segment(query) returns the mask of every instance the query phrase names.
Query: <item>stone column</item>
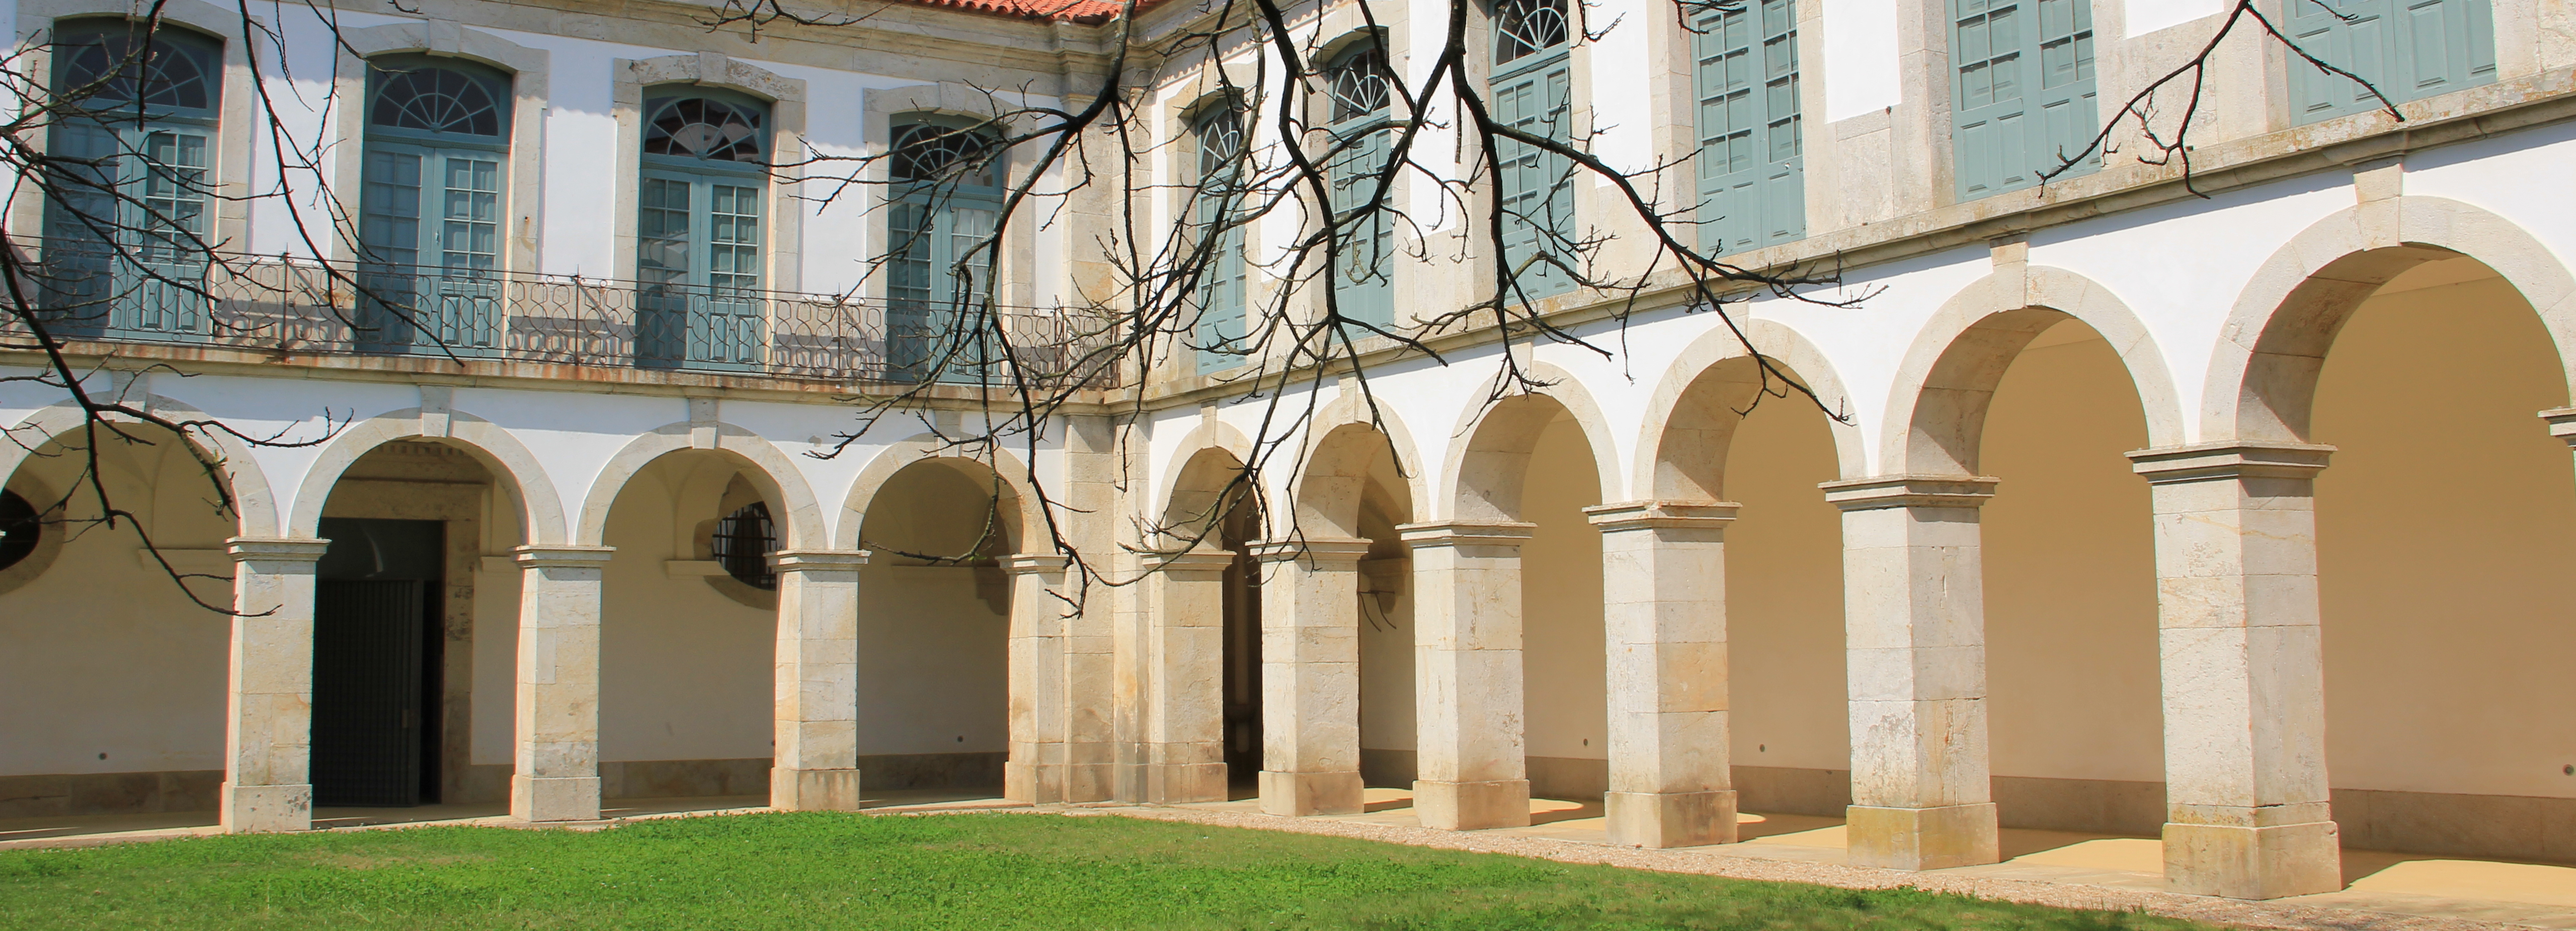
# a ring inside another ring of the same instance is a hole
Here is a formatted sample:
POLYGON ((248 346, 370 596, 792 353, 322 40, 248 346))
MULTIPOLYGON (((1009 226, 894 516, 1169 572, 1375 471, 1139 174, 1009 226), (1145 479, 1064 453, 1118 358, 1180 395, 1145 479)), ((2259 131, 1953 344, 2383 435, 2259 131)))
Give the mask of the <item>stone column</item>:
POLYGON ((855 735, 857 706, 856 643, 860 573, 869 556, 866 551, 780 550, 771 557, 779 582, 774 690, 774 748, 770 784, 771 808, 784 811, 858 811, 862 797, 855 735))
POLYGON ((1535 527, 1526 523, 1452 521, 1401 526, 1397 530, 1412 547, 1416 581, 1415 596, 1418 768, 1414 802, 1418 820, 1426 827, 1463 830, 1529 825, 1524 728, 1520 551, 1535 527))
POLYGON ((522 570, 515 714, 515 769, 511 784, 511 816, 531 822, 598 820, 601 806, 598 749, 599 653, 602 569, 615 549, 604 546, 519 546, 513 553, 522 570))
POLYGON ((328 540, 236 537, 227 542, 235 563, 235 611, 228 653, 226 770, 219 800, 219 824, 228 833, 303 831, 311 827, 312 790, 309 775, 316 566, 327 546, 328 540))
POLYGON ((1263 766, 1260 776, 1261 806, 1266 813, 1287 816, 1361 813, 1364 809, 1363 781, 1359 770, 1358 565, 1371 545, 1367 539, 1311 538, 1254 544, 1269 576, 1264 585, 1261 641, 1263 766))
POLYGON ((1226 800, 1228 779, 1223 746, 1224 572, 1234 561, 1236 554, 1210 545, 1191 551, 1147 558, 1146 566, 1158 565, 1159 600, 1145 630, 1142 678, 1142 755, 1134 781, 1139 801, 1155 805, 1226 800))
POLYGON ((1853 803, 1846 812, 1850 864, 1919 871, 1991 863, 1999 859, 1996 811, 1991 799, 1985 690, 1979 509, 1992 495, 1996 480, 1982 477, 1904 475, 1824 483, 1828 499, 1843 511, 1846 624, 1853 803))
POLYGON ((2176 891, 2253 900, 2341 889, 2338 830, 2331 820, 2324 756, 2324 713, 2313 503, 2313 477, 2324 468, 2333 447, 2285 443, 2236 443, 2160 448, 2131 453, 2135 470, 2150 482, 2155 521, 2168 820, 2162 832, 2167 883, 2176 891))
POLYGON ((1723 531, 1740 507, 1734 503, 1644 502, 1602 505, 1585 511, 1602 533, 1609 710, 1609 790, 1605 798, 1606 827, 1612 844, 1657 848, 1732 843, 1737 839, 1737 801, 1729 772, 1728 679, 1723 531))
POLYGON ((1069 755, 1067 741, 1069 722, 1066 683, 1068 636, 1065 605, 1050 593, 1062 581, 1068 558, 1054 555, 1021 554, 1002 557, 1001 563, 1012 578, 1009 637, 1009 758, 1005 765, 1005 796, 1013 800, 1039 804, 1068 802, 1069 755))

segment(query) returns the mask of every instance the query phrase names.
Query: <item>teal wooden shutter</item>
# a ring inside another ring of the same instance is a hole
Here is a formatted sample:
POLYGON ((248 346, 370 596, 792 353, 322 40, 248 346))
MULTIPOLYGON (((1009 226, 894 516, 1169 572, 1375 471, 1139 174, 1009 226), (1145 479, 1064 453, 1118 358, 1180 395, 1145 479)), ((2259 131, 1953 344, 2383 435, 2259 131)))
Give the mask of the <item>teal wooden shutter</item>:
POLYGON ((1341 149, 1329 163, 1329 207, 1341 224, 1332 281, 1335 306, 1344 319, 1382 327, 1391 326, 1394 319, 1392 268, 1394 248, 1392 215, 1373 199, 1392 153, 1391 94, 1383 52, 1372 43, 1338 56, 1326 70, 1332 135, 1341 149))
POLYGON ((1245 143, 1241 112, 1223 107, 1200 120, 1195 128, 1199 146, 1200 183, 1193 208, 1198 236, 1217 229, 1210 255, 1197 284, 1198 314, 1192 330, 1197 372, 1208 373, 1238 366, 1246 362, 1241 343, 1246 334, 1247 267, 1245 258, 1246 238, 1243 226, 1233 224, 1241 170, 1237 157, 1245 143))
MULTIPOLYGON (((2100 127, 2094 68, 2093 29, 2089 0, 1951 0, 1954 133, 1958 195, 1964 200, 2037 185, 2041 174, 2088 144, 2100 127)), ((2098 153, 2068 172, 2079 175, 2099 167, 2098 153)))
MULTIPOLYGON (((2403 103, 2494 81, 2496 72, 2491 3, 2487 0, 2287 0, 2289 33, 2303 50, 2368 82, 2392 102, 2403 103)), ((2296 122, 2305 123, 2377 109, 2381 101, 2359 82, 2323 71, 2302 59, 2289 62, 2291 94, 2296 122)))
POLYGON ((1723 255, 1800 239, 1805 233, 1801 112, 1794 8, 1790 0, 1762 0, 1759 6, 1714 12, 1695 22, 1696 82, 1699 103, 1701 216, 1712 254, 1723 255))
MULTIPOLYGON (((1556 252, 1556 244, 1572 238, 1574 223, 1570 161, 1558 154, 1511 140, 1497 140, 1497 160, 1501 168, 1496 190, 1504 228, 1504 260, 1508 268, 1522 269, 1518 286, 1532 299, 1562 293, 1572 287, 1571 278, 1557 266, 1529 259, 1543 251, 1556 252)), ((1570 139, 1570 69, 1568 57, 1560 50, 1493 82, 1489 94, 1494 118, 1501 123, 1560 143, 1570 139)), ((1556 260, 1571 262, 1572 256, 1556 255, 1556 260)))

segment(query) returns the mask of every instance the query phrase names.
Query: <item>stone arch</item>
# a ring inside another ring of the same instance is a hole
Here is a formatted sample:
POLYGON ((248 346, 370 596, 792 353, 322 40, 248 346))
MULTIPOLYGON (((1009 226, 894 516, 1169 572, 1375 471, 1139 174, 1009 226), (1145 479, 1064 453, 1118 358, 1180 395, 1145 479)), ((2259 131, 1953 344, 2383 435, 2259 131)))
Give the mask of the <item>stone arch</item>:
POLYGON ((1428 504, 1427 476, 1405 426, 1388 404, 1378 404, 1374 424, 1367 406, 1356 390, 1347 391, 1316 413, 1306 434, 1313 439, 1311 450, 1295 472, 1286 478, 1287 498, 1297 526, 1312 534, 1357 538, 1361 490, 1372 455, 1367 438, 1372 437, 1389 451, 1403 477, 1408 510, 1420 511, 1428 504))
POLYGON ((2013 269, 2001 269, 1957 293, 1922 327, 1898 370, 1881 441, 1880 470, 1890 474, 1977 475, 1980 443, 1989 402, 2008 365, 2034 337, 2062 320, 2080 320, 2109 342, 2124 364, 2145 415, 2149 442, 2157 447, 2182 443, 2187 432, 2171 373, 2144 322, 2109 290, 2074 271, 2031 265, 2017 275, 2013 269))
MULTIPOLYGON (((1618 450, 1601 407, 1569 372, 1548 363, 1532 362, 1520 366, 1530 378, 1546 385, 1533 392, 1514 394, 1464 413, 1453 435, 1465 441, 1452 444, 1432 506, 1449 510, 1436 518, 1477 521, 1518 521, 1526 462, 1532 443, 1558 408, 1570 414, 1583 432, 1596 467, 1602 501, 1621 500, 1626 486, 1617 462, 1618 450)), ((1435 519, 1433 515, 1419 515, 1416 520, 1435 519)))
POLYGON ((1255 462, 1255 445, 1250 438, 1233 426, 1216 419, 1204 419, 1184 434, 1170 457, 1164 460, 1165 474, 1171 477, 1161 482, 1153 508, 1148 513, 1160 516, 1171 513, 1174 506, 1172 496, 1180 488, 1180 474, 1199 453, 1211 448, 1222 450, 1238 463, 1255 462))
MULTIPOLYGON (((1165 529, 1208 525, 1208 539, 1196 542, 1199 547, 1209 546, 1216 536, 1213 525, 1247 498, 1254 509, 1254 536, 1260 535, 1266 509, 1259 486, 1241 480, 1247 458, 1224 443, 1193 446, 1175 471, 1163 498, 1163 507, 1157 519, 1165 529)), ((1178 535, 1166 533, 1164 543, 1184 543, 1187 538, 1171 539, 1178 535)))
MULTIPOLYGON (((271 484, 248 443, 219 431, 188 439, 191 443, 212 444, 212 453, 222 466, 222 475, 234 498, 239 536, 270 537, 278 535, 277 511, 271 484)), ((41 408, 8 429, 9 441, 0 443, 0 485, 5 485, 27 459, 62 432, 79 428, 85 419, 79 408, 69 401, 41 408), (29 442, 30 434, 42 438, 29 442)), ((145 403, 153 410, 178 415, 185 419, 205 419, 205 412, 163 396, 147 395, 145 403)))
POLYGON ((2280 248, 2257 270, 2232 308, 2216 346, 2203 390, 2200 426, 2203 440, 2307 441, 2317 382, 2328 346, 2358 305, 2392 277, 2425 262, 2457 256, 2475 258, 2515 287, 2542 318, 2572 389, 2576 392, 2576 279, 2551 249, 2511 220, 2462 202, 2437 197, 2405 196, 2348 208, 2309 226, 2280 248))
POLYGON ((831 536, 835 549, 858 550, 866 512, 884 486, 905 469, 928 461, 962 469, 967 464, 1000 477, 1009 500, 1004 501, 1005 514, 1010 520, 1011 543, 1015 552, 1030 552, 1038 548, 1031 536, 1045 527, 1037 496, 1028 481, 1029 469, 1008 451, 994 448, 995 463, 945 454, 951 447, 927 432, 901 441, 881 451, 864 466, 850 487, 839 522, 831 536))
MULTIPOLYGON (((339 126, 352 127, 362 137, 368 99, 367 60, 381 55, 415 52, 482 63, 512 74, 512 91, 507 208, 513 218, 510 229, 543 229, 542 213, 545 117, 549 101, 550 54, 545 50, 523 46, 493 34, 442 20, 433 20, 340 30, 332 117, 339 126)), ((507 236, 505 269, 534 271, 538 262, 534 237, 507 236)), ((357 178, 363 175, 364 145, 346 144, 336 147, 332 165, 336 178, 357 178)), ((354 260, 353 244, 344 240, 333 245, 342 260, 354 260)))
POLYGON ((518 506, 522 538, 532 546, 564 542, 565 517, 555 486, 533 453, 505 428, 463 412, 449 412, 445 435, 433 436, 424 431, 420 408, 408 408, 377 415, 344 427, 309 466, 291 504, 286 529, 288 536, 315 537, 326 502, 342 474, 364 454, 385 443, 407 439, 430 439, 448 443, 466 451, 496 477, 518 506))
POLYGON ((765 498, 778 504, 777 518, 783 526, 779 544, 782 549, 821 549, 829 538, 824 529, 822 511, 801 471, 772 443, 755 433, 722 421, 714 424, 715 445, 701 448, 692 443, 692 423, 684 421, 666 425, 639 436, 605 462, 586 495, 570 541, 576 545, 601 545, 612 506, 631 478, 647 464, 668 453, 699 448, 722 453, 749 467, 745 472, 765 498))
MULTIPOLYGON (((1640 496, 1669 501, 1724 501, 1722 473, 1739 415, 1758 389, 1760 372, 1732 329, 1715 328, 1691 343, 1671 364, 1650 398, 1638 438, 1631 487, 1640 496)), ((1755 349, 1812 391, 1829 410, 1850 411, 1849 394, 1828 359, 1813 344, 1791 328, 1775 321, 1753 320, 1743 326, 1755 349)), ((1866 445, 1856 424, 1828 419, 1841 479, 1867 475, 1866 445)), ((1762 399, 1764 403, 1808 404, 1803 395, 1762 399)))

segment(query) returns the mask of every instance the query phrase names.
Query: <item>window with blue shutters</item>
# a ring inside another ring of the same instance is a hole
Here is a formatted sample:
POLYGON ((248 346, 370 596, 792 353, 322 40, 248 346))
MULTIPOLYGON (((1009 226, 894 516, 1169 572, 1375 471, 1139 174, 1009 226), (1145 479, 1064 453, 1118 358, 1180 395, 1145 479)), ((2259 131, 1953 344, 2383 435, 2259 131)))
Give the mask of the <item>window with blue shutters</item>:
POLYGON ((1750 0, 1734 8, 1711 7, 1693 21, 1700 144, 1697 167, 1700 187, 1699 219, 1710 254, 1725 255, 1796 240, 1806 234, 1796 21, 1792 0, 1750 0))
MULTIPOLYGON (((2497 68, 2490 0, 2286 0, 2288 33, 2307 53, 2362 78, 2392 102, 2401 103, 2495 81, 2497 68)), ((2380 100, 2359 82, 2323 70, 2294 55, 2288 65, 2295 121, 2306 123, 2380 108, 2380 100)))
POLYGON ((1198 118, 1192 126, 1198 149, 1199 184, 1194 194, 1192 247, 1212 250, 1203 264, 1197 290, 1198 316, 1192 328, 1197 372, 1208 373, 1241 365, 1245 360, 1247 280, 1245 230, 1235 222, 1243 175, 1244 127, 1241 111, 1232 105, 1220 105, 1198 118), (1213 231, 1213 243, 1205 239, 1213 231))
MULTIPOLYGON (((2085 149, 2100 129, 2094 70, 2094 39, 2089 0, 1950 0, 1954 135, 1958 194, 1964 200, 2034 186, 2066 157, 2085 149)), ((2095 153, 2060 177, 2089 172, 2100 166, 2095 153)))
POLYGON ((643 364, 727 368, 759 363, 763 348, 762 277, 765 189, 770 147, 769 106, 748 96, 710 88, 687 87, 649 92, 645 101, 637 230, 637 357, 643 364))
POLYGON ((457 60, 405 55, 370 60, 359 221, 361 291, 358 311, 359 339, 373 351, 428 351, 475 355, 498 351, 502 324, 499 275, 511 94, 510 77, 498 70, 457 60))
POLYGON ((203 288, 211 263, 215 143, 220 95, 222 50, 217 40, 174 27, 150 28, 140 21, 68 20, 54 29, 54 86, 61 117, 49 126, 52 183, 45 209, 44 272, 37 282, 48 314, 66 333, 190 340, 212 333, 203 288))
POLYGON ((1373 39, 1341 54, 1325 66, 1331 136, 1337 151, 1327 165, 1332 208, 1341 225, 1332 277, 1337 309, 1345 318, 1384 327, 1394 322, 1392 275, 1395 227, 1390 212, 1376 199, 1394 137, 1388 64, 1382 47, 1373 39))
POLYGON ((943 115, 915 114, 895 118, 891 141, 888 285, 889 360, 896 378, 909 381, 978 381, 998 374, 989 369, 996 348, 991 339, 984 298, 992 292, 992 244, 1003 199, 997 137, 973 120, 943 115))
MULTIPOLYGON (((1561 144, 1571 139, 1570 20, 1563 0, 1499 0, 1493 11, 1494 48, 1488 90, 1489 113, 1499 123, 1561 144)), ((1550 260, 1571 265, 1577 258, 1563 253, 1575 230, 1571 161, 1558 154, 1513 140, 1496 139, 1495 163, 1500 167, 1494 190, 1504 229, 1503 262, 1517 273, 1520 292, 1535 299, 1571 289, 1572 278, 1550 260)))

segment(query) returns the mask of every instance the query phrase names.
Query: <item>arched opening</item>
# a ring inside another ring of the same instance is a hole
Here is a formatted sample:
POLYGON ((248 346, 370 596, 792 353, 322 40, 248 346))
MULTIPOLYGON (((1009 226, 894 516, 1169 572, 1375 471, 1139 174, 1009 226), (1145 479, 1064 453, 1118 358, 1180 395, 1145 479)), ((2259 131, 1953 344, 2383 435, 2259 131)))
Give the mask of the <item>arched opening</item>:
POLYGON ((315 569, 311 782, 314 787, 316 827, 421 817, 377 811, 435 804, 486 805, 506 800, 513 761, 518 574, 507 554, 524 540, 512 495, 478 451, 437 439, 413 438, 390 441, 366 450, 334 479, 315 532, 331 542, 315 569))
MULTIPOLYGON (((2385 281, 2361 300, 2324 308, 2310 330, 2332 341, 2315 384, 2310 441, 2338 447, 2316 482, 2316 542, 2331 810, 2346 849, 2576 863, 2566 823, 2576 816, 2576 722, 2555 711, 2576 704, 2576 683, 2564 674, 2563 658, 2576 649, 2576 626, 2565 596, 2566 567, 2576 563, 2576 495, 2571 495, 2570 451, 2533 413, 2568 406, 2566 370, 2542 321, 2515 285, 2472 257, 2411 247, 2353 255, 2318 277, 2385 281)), ((2396 858, 2346 854, 2346 878, 2377 872, 2396 858)))
POLYGON ((1395 528, 1412 520, 1411 489, 1386 436, 1366 424, 1340 425, 1324 436, 1299 482, 1296 502, 1301 528, 1310 535, 1367 540, 1367 552, 1358 564, 1358 686, 1359 766, 1370 807, 1395 807, 1408 797, 1417 774, 1414 665, 1415 631, 1410 581, 1410 551, 1395 528))
POLYGON ((49 439, 22 430, 11 437, 33 447, 0 489, 0 630, 0 752, 0 819, 13 819, 11 838, 43 837, 57 824, 63 833, 94 829, 100 815, 154 815, 158 824, 213 824, 225 765, 228 619, 189 600, 228 608, 233 602, 228 538, 239 534, 237 517, 214 504, 220 496, 184 438, 162 430, 129 423, 98 433, 98 470, 111 506, 133 516, 104 526, 97 494, 87 486, 90 437, 71 429, 49 439), (188 580, 184 591, 143 547, 140 529, 176 571, 208 577, 188 580))
POLYGON ((913 462, 894 474, 865 504, 859 547, 872 553, 859 578, 857 761, 869 799, 947 796, 987 797, 1000 794, 1009 747, 1009 631, 1012 589, 998 558, 1018 551, 1021 530, 1019 498, 991 468, 970 459, 934 458, 913 462))
MULTIPOLYGON (((2091 327, 2053 311, 2027 310, 1991 317, 1991 327, 2030 334, 2009 359, 1985 409, 1974 470, 2001 480, 1981 515, 1990 772, 1998 822, 2003 828, 2156 837, 2166 819, 2155 547, 2150 487, 2136 476, 2125 453, 2150 446, 2140 397, 2118 352, 2091 327)), ((2014 833, 2004 836, 2004 856, 2066 844, 2069 838, 2014 833)))
POLYGON ((778 590, 768 557, 787 540, 786 511, 769 476, 740 457, 718 451, 682 450, 664 454, 643 465, 618 489, 607 513, 601 541, 615 551, 602 570, 599 645, 598 740, 600 792, 607 810, 766 804, 772 756, 778 590))

